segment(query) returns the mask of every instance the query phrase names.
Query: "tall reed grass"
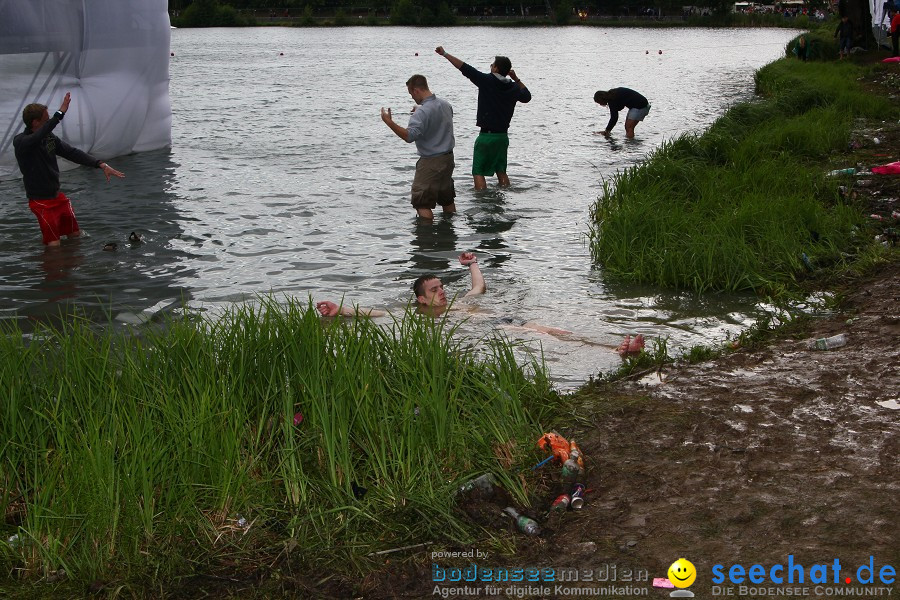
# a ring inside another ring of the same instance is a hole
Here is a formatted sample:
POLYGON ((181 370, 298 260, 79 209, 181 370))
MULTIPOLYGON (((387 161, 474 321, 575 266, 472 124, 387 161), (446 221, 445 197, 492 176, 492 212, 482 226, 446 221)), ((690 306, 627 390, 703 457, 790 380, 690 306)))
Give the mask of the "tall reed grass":
POLYGON ((72 579, 161 578, 227 564, 251 565, 292 548, 294 558, 307 563, 361 564, 369 552, 417 541, 466 542, 484 534, 454 513, 456 487, 471 475, 492 470, 520 503, 528 503, 527 491, 514 469, 533 462, 533 442, 556 409, 554 393, 540 363, 518 364, 512 345, 495 338, 475 349, 446 322, 409 313, 386 328, 363 318, 323 323, 309 304, 264 300, 238 307, 219 320, 177 321, 141 335, 96 330, 78 318, 55 329, 39 328, 29 340, 8 324, 0 336, 0 463, 1 563, 6 573, 27 579, 64 569, 72 579))
POLYGON ((818 268, 842 263, 864 239, 854 235, 854 227, 864 220, 859 208, 843 203, 838 193, 839 180, 826 177, 833 155, 847 147, 853 118, 895 117, 899 110, 886 98, 864 92, 857 83, 863 68, 850 64, 803 63, 795 60, 779 60, 761 69, 756 75, 757 100, 732 107, 704 133, 682 135, 663 144, 644 164, 616 174, 592 208, 591 253, 608 273, 633 280, 699 291, 781 290, 793 288, 812 265, 818 268))

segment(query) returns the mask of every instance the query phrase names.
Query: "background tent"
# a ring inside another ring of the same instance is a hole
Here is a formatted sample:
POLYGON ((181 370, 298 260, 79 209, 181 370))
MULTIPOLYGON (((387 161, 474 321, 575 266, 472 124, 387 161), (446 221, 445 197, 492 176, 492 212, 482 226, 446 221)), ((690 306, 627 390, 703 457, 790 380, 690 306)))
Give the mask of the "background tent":
POLYGON ((19 176, 12 147, 12 138, 24 129, 22 110, 28 103, 37 102, 47 105, 51 113, 57 109, 67 91, 72 93, 72 103, 65 119, 55 132, 72 144, 102 159, 168 146, 171 141, 171 111, 168 92, 170 27, 166 0, 0 0, 0 172, 0 176, 19 176))

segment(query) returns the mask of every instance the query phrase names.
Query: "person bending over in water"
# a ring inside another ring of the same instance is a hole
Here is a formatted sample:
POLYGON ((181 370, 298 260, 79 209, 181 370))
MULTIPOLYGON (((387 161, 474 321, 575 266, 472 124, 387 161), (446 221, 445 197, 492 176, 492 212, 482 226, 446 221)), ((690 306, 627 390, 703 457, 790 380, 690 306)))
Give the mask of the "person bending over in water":
MULTIPOLYGON (((418 312, 434 317, 439 316, 448 310, 449 306, 443 282, 435 275, 431 274, 418 277, 412 285, 418 312)), ((382 310, 358 307, 343 306, 330 301, 321 301, 316 303, 316 308, 322 316, 327 317, 359 315, 373 317, 385 316, 387 312, 382 310)), ((476 255, 471 252, 465 252, 459 255, 459 263, 468 267, 471 278, 470 290, 462 297, 466 298, 484 294, 486 290, 486 283, 478 264, 476 255)), ((554 335, 564 335, 572 332, 557 328, 546 326, 531 322, 517 322, 513 319, 501 318, 499 324, 554 335)))
POLYGON ((610 119, 605 130, 597 132, 605 136, 609 136, 618 119, 618 114, 625 106, 629 108, 625 122, 626 138, 634 138, 634 130, 637 124, 647 116, 651 107, 647 99, 639 93, 629 88, 619 87, 607 91, 599 90, 594 94, 594 101, 603 106, 608 106, 610 113, 610 119))

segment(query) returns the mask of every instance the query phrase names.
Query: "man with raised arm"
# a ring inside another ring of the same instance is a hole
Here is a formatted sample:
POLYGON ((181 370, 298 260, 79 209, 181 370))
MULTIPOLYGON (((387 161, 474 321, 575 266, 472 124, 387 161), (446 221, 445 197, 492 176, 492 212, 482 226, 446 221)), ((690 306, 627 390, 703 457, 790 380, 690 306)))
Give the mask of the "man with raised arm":
POLYGON ((500 186, 509 186, 510 182, 507 173, 507 159, 509 143, 508 130, 517 102, 528 103, 531 99, 531 94, 512 69, 509 58, 497 55, 490 67, 490 73, 483 73, 452 55, 446 52, 442 46, 438 46, 435 52, 444 57, 479 89, 477 105, 476 125, 481 128, 474 146, 472 173, 474 180, 475 189, 486 189, 485 177, 496 173, 500 186))
MULTIPOLYGON (((416 279, 412 286, 418 311, 429 316, 438 317, 449 309, 448 302, 441 279, 434 275, 425 275, 416 279)), ((330 301, 321 301, 316 303, 316 308, 323 317, 343 316, 348 317, 356 315, 371 317, 378 317, 387 315, 387 311, 360 307, 342 306, 330 301)), ((476 255, 471 252, 465 252, 459 255, 459 263, 468 267, 471 278, 470 290, 462 297, 465 298, 484 294, 486 290, 485 280, 478 265, 476 255)), ((568 336, 569 331, 528 321, 504 317, 494 320, 497 325, 503 327, 528 330, 558 336, 568 336)))
MULTIPOLYGON (((433 316, 441 315, 447 308, 448 304, 442 281, 436 275, 425 275, 416 279, 412 286, 419 310, 433 316)), ((324 316, 328 317, 337 316, 352 316, 358 313, 363 316, 377 317, 387 315, 385 311, 367 308, 340 306, 330 301, 321 301, 316 304, 317 310, 324 316)), ((468 267, 471 278, 471 288, 463 297, 485 294, 486 288, 485 281, 477 262, 477 258, 473 252, 463 252, 459 257, 460 264, 468 267)))
POLYGON ((83 151, 71 146, 52 133, 54 129, 64 117, 71 101, 71 94, 67 92, 59 109, 51 118, 45 105, 35 103, 27 105, 23 110, 24 132, 15 136, 13 143, 16 159, 23 176, 23 181, 30 208, 37 218, 43 237, 43 243, 48 246, 59 246, 61 236, 76 237, 80 235, 80 230, 69 199, 60 191, 58 155, 78 164, 102 169, 108 183, 111 176, 124 177, 124 174, 83 151))
POLYGON ((420 157, 416 164, 416 170, 411 192, 411 202, 419 217, 433 221, 433 210, 439 203, 446 214, 455 213, 455 189, 452 177, 454 166, 453 149, 455 145, 453 130, 453 108, 448 102, 436 96, 429 90, 426 78, 421 75, 413 75, 406 83, 408 92, 417 105, 409 120, 408 125, 405 129, 393 121, 391 109, 381 108, 381 118, 396 135, 408 143, 415 142, 420 157))

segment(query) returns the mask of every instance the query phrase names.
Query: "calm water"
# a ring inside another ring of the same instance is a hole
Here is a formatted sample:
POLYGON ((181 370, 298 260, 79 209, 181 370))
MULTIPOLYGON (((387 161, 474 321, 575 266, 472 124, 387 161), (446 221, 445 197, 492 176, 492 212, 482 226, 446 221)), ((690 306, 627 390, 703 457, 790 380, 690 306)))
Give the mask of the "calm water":
POLYGON ((63 189, 72 199, 86 237, 45 252, 19 180, 0 181, 0 318, 22 320, 53 318, 64 304, 76 304, 97 320, 132 321, 181 299, 212 312, 265 291, 300 298, 347 300, 369 306, 399 308, 410 298, 409 283, 424 271, 440 274, 452 293, 468 290, 467 272, 455 259, 464 250, 477 251, 489 288, 466 327, 474 335, 489 331, 493 317, 508 316, 572 329, 579 339, 559 340, 542 334, 509 333, 544 348, 554 379, 566 387, 619 363, 612 349, 626 332, 668 337, 676 347, 719 341, 753 320, 754 299, 743 297, 700 297, 610 282, 591 262, 586 240, 589 209, 608 176, 639 161, 667 138, 706 127, 731 104, 751 96, 753 70, 780 56, 794 32, 782 30, 569 29, 405 28, 174 30, 172 37, 171 94, 174 117, 172 149, 116 158, 111 163, 128 177, 107 185, 96 171, 81 168, 63 174, 63 189), (402 126, 412 105, 403 82, 415 72, 428 76, 431 89, 455 107, 457 215, 418 225, 408 200, 415 160, 414 146, 402 142, 380 121, 380 107, 391 107, 402 126), (517 109, 510 132, 510 189, 474 192, 470 174, 477 89, 433 49, 438 46, 485 71, 497 52, 507 55, 535 98, 517 109), (611 141, 592 133, 604 127, 609 113, 592 102, 595 89, 629 86, 647 95, 653 106, 635 141, 623 140, 623 114, 611 141), (142 232, 146 243, 134 246, 126 241, 130 230, 142 232), (101 251, 107 241, 119 242, 117 252, 101 251))

